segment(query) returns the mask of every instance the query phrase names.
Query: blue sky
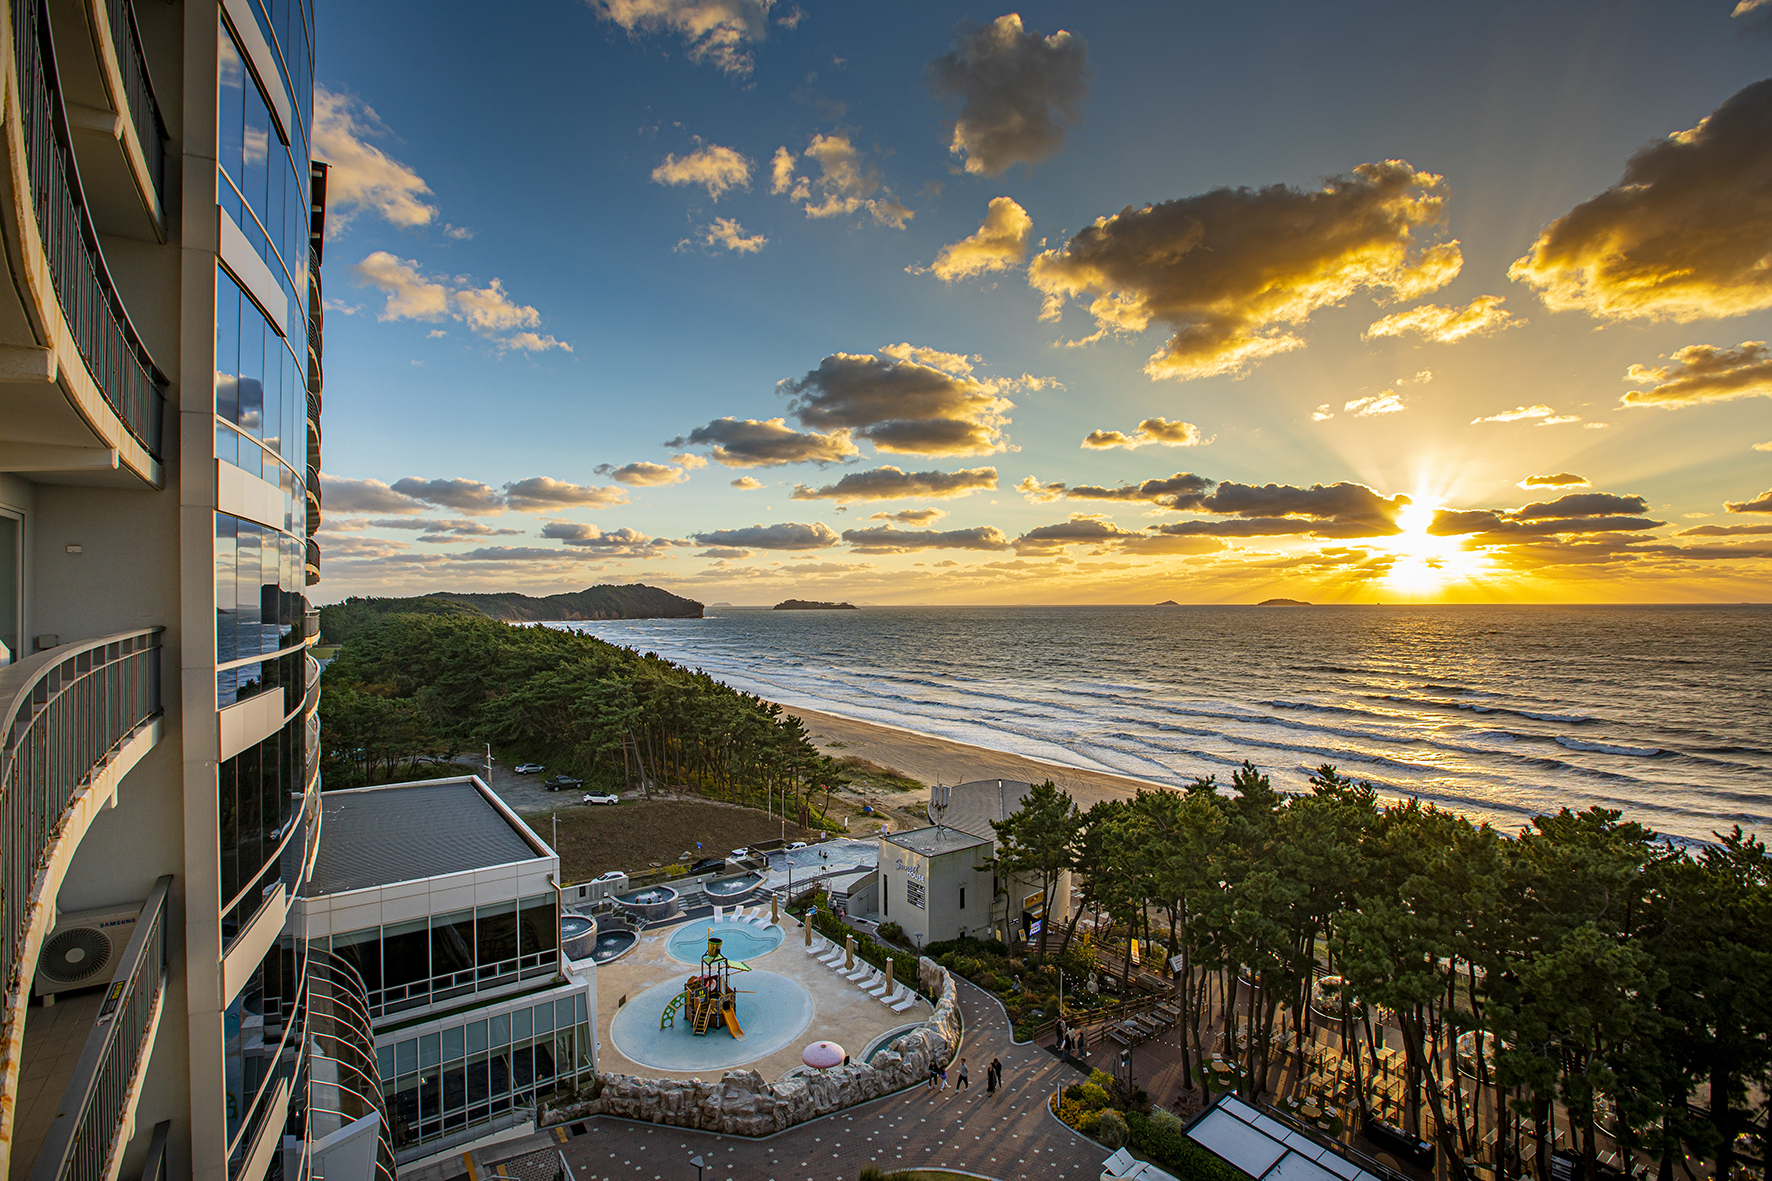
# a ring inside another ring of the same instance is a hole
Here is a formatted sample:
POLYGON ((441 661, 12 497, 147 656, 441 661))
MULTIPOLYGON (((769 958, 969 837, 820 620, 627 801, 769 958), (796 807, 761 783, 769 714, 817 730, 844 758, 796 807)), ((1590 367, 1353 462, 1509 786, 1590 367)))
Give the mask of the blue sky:
POLYGON ((1653 601, 1762 598, 1772 541, 1772 437, 1770 336, 1772 260, 1772 94, 1756 89, 1772 60, 1771 4, 1207 5, 863 6, 742 0, 559 0, 550 4, 326 6, 319 16, 320 154, 336 165, 326 261, 325 574, 319 598, 456 589, 559 590, 641 580, 710 602, 834 596, 869 602, 1244 601, 1281 594, 1314 600, 1653 601), (1617 190, 1633 152, 1660 143, 1650 182, 1617 190), (782 419, 769 452, 718 424, 782 419), (1089 245, 1072 236, 1129 208, 1089 245), (817 496, 848 475, 855 498, 817 496), (1652 404, 1620 405, 1637 388, 1659 391, 1652 404))

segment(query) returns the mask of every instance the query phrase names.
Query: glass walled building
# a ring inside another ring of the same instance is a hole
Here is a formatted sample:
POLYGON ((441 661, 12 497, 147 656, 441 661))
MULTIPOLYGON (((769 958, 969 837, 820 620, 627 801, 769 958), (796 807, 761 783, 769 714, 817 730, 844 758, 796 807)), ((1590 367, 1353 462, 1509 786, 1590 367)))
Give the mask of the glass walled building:
POLYGON ((0 1174, 49 1181, 174 1176, 230 1181, 311 1177, 393 1181, 393 1159, 364 981, 349 960, 295 935, 288 918, 319 853, 318 666, 307 653, 317 627, 304 591, 319 578, 320 279, 326 168, 311 157, 313 5, 301 0, 5 0, 0 215, 6 282, 0 282, 0 923, 0 1174))

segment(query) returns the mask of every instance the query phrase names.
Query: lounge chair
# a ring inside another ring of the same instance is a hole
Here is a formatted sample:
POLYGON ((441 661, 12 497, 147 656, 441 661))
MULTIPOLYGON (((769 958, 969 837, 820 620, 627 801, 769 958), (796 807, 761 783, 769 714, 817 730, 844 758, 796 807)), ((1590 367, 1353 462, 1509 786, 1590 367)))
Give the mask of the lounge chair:
POLYGON ((844 959, 844 948, 833 941, 827 951, 817 957, 820 961, 833 968, 844 959))
POLYGON ((861 980, 874 970, 871 966, 858 959, 853 968, 840 973, 844 978, 856 983, 861 980))
POLYGON ((890 991, 896 992, 896 986, 890 990, 885 975, 881 974, 876 982, 864 990, 876 998, 882 998, 890 991))
POLYGON ((714 905, 712 915, 712 923, 717 924, 722 921, 722 912, 723 908, 719 905, 714 905))
POLYGON ((818 957, 826 952, 826 942, 822 936, 814 934, 812 941, 808 942, 803 946, 806 954, 818 957))
POLYGON ((902 1013, 913 1007, 917 1002, 917 998, 916 994, 906 990, 904 998, 896 1003, 890 1004, 890 1007, 896 1012, 902 1013))

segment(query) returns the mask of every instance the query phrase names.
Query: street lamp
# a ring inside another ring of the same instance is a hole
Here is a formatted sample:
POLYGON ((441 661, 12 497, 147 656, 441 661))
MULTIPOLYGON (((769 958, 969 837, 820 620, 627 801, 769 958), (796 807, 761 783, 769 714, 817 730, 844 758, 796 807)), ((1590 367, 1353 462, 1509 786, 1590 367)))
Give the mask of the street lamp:
POLYGON ((698 1181, 701 1181, 704 1164, 703 1158, 699 1155, 692 1157, 690 1163, 696 1167, 698 1171, 698 1181))

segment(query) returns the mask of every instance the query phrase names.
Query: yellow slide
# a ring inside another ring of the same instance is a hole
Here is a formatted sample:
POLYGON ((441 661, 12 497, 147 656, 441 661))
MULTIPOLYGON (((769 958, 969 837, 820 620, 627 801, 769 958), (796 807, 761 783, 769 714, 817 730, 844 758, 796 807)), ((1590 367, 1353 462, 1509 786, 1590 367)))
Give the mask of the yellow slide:
POLYGON ((735 1039, 742 1040, 745 1036, 736 1018, 736 1014, 734 1008, 725 1008, 721 1014, 727 1027, 735 1039))

